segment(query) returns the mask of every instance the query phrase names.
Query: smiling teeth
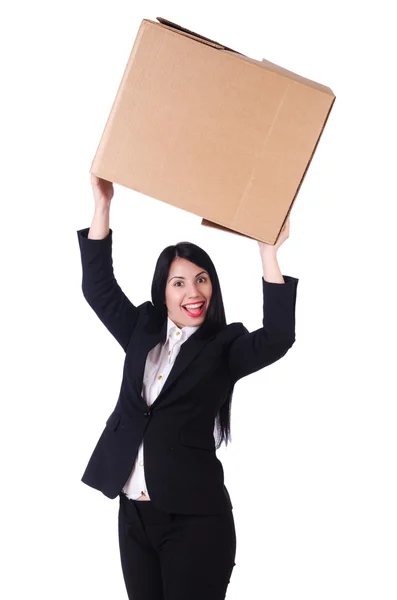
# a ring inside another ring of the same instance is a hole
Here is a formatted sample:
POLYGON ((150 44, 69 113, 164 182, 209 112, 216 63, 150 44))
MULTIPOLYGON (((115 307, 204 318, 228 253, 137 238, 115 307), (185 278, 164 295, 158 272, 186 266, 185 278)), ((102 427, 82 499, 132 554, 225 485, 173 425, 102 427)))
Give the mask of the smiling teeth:
POLYGON ((204 303, 196 303, 198 304, 185 305, 186 308, 197 308, 201 307, 204 303))

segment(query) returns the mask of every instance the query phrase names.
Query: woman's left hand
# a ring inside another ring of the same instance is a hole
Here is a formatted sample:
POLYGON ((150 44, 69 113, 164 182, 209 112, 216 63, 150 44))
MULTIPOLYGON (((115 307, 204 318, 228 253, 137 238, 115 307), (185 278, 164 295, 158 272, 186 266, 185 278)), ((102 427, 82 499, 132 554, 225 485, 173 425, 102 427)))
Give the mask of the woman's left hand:
POLYGON ((268 251, 272 250, 275 254, 284 241, 289 238, 290 224, 290 215, 289 215, 281 231, 278 239, 275 245, 268 244, 268 243, 257 240, 261 251, 268 251))

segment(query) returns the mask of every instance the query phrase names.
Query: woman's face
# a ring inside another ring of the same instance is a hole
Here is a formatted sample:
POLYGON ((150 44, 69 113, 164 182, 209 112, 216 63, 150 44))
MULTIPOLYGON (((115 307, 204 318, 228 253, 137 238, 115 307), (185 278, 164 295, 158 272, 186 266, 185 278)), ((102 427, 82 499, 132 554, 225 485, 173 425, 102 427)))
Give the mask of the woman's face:
POLYGON ((171 264, 167 280, 165 292, 165 299, 167 307, 168 317, 179 327, 200 325, 204 322, 212 294, 212 285, 208 273, 199 266, 183 258, 176 257, 171 264), (197 303, 204 303, 200 310, 191 309, 190 314, 183 306, 197 303))

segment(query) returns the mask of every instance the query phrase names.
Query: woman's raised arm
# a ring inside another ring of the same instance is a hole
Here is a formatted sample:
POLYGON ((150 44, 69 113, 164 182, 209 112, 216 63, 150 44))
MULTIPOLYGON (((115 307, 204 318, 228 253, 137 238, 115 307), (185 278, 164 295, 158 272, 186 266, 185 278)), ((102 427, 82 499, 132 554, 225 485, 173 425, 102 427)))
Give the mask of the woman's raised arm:
POLYGON ((88 303, 103 323, 124 349, 126 351, 130 339, 138 318, 139 311, 126 296, 116 281, 113 270, 112 249, 112 231, 109 227, 109 219, 110 205, 114 192, 112 183, 99 178, 91 174, 91 182, 93 190, 95 203, 95 211, 91 226, 77 231, 82 263, 82 288, 83 294, 88 303))
POLYGON ((91 184, 94 196, 95 208, 94 216, 88 234, 88 239, 103 239, 109 234, 109 220, 111 200, 112 200, 114 193, 113 183, 100 178, 91 173, 91 184))

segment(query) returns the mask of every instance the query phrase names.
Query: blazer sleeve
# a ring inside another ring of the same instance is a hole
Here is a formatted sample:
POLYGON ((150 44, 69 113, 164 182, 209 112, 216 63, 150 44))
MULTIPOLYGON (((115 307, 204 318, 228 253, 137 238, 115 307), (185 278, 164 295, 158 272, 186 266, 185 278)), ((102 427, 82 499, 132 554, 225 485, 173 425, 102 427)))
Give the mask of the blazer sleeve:
POLYGON ((242 334, 235 339, 229 347, 228 356, 228 364, 233 383, 242 378, 254 372, 275 362, 284 356, 295 341, 295 310, 298 279, 290 276, 283 275, 285 283, 277 283, 267 282, 262 276, 263 306, 263 327, 250 333, 242 324, 242 334))
POLYGON ((113 270, 112 249, 112 228, 104 239, 97 240, 88 238, 89 227, 77 231, 82 267, 82 289, 84 297, 102 322, 123 348, 125 352, 138 318, 139 309, 131 303, 116 281, 113 270))

